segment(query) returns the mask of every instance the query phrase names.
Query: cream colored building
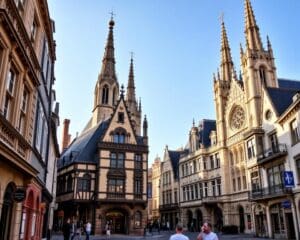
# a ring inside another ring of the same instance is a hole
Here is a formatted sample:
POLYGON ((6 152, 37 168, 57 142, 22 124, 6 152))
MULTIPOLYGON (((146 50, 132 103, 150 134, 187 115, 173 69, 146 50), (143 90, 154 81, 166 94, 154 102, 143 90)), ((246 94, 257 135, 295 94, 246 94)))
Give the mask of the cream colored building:
POLYGON ((152 165, 152 219, 154 222, 160 219, 159 211, 159 207, 160 191, 159 192, 160 186, 159 187, 160 181, 160 171, 161 161, 159 157, 156 157, 152 165))
MULTIPOLYGON (((169 188, 160 189, 160 194, 167 190, 171 193, 170 204, 174 204, 174 191, 180 189, 179 214, 184 225, 191 231, 199 230, 202 221, 210 221, 216 231, 222 230, 223 226, 230 225, 238 225, 238 231, 271 238, 299 239, 300 204, 299 199, 300 162, 299 127, 299 100, 300 82, 293 80, 282 79, 277 77, 275 58, 270 40, 267 37, 266 48, 262 43, 259 30, 250 1, 245 0, 244 5, 246 47, 240 47, 241 73, 238 77, 231 57, 230 48, 224 22, 221 25, 221 61, 219 69, 213 80, 213 85, 216 121, 203 119, 197 127, 193 122, 185 152, 181 153, 177 167, 171 166, 170 161, 164 157, 161 172, 161 182, 167 172, 171 170, 171 177, 179 168, 179 179, 172 179, 169 188), (292 180, 288 170, 294 174, 294 187, 287 187, 284 182, 292 180)), ((166 209, 161 197, 160 206, 161 220, 166 209)))

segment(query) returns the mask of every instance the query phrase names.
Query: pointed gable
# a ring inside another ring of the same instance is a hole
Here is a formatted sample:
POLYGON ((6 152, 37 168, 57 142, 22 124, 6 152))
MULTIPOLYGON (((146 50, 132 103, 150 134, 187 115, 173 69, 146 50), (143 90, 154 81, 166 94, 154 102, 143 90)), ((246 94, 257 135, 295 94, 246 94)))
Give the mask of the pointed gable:
POLYGON ((102 141, 107 142, 112 142, 110 141, 116 142, 123 141, 123 136, 124 138, 124 143, 133 144, 138 144, 138 140, 132 125, 130 115, 129 113, 123 97, 121 95, 121 97, 114 111, 110 120, 109 126, 106 132, 103 137, 102 141), (115 135, 119 135, 120 139, 119 140, 115 139, 113 139, 115 135))

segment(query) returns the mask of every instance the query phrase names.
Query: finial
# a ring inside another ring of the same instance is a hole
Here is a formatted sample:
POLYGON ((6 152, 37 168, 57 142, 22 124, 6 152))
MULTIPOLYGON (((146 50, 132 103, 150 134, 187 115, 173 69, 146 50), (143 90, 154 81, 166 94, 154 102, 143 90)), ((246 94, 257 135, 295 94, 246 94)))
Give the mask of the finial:
POLYGON ((124 89, 124 85, 123 84, 121 85, 120 96, 122 98, 124 98, 124 94, 125 90, 124 89))
POLYGON ((220 17, 219 15, 219 19, 222 25, 224 22, 224 12, 221 12, 220 17))
POLYGON ((134 52, 132 51, 130 52, 131 56, 131 61, 133 61, 134 52))
POLYGON ((114 25, 114 21, 113 18, 115 14, 114 13, 113 11, 110 12, 111 18, 109 24, 111 29, 114 25))
POLYGON ((193 117, 193 119, 192 126, 195 127, 195 121, 193 117))

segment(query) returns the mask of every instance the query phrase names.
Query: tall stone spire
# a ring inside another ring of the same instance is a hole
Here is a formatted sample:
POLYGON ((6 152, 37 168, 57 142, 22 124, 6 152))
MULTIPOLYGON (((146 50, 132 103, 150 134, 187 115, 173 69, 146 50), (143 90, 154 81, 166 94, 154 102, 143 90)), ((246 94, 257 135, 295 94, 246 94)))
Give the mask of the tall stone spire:
POLYGON ((103 58, 102 63, 102 67, 100 75, 101 77, 106 79, 109 81, 117 81, 115 70, 115 66, 114 47, 113 28, 115 23, 112 17, 109 23, 109 33, 107 39, 107 41, 103 58))
POLYGON ((251 0, 245 0, 245 5, 244 3, 245 11, 245 28, 246 44, 248 49, 257 50, 263 50, 263 46, 261 40, 259 31, 259 27, 257 26, 255 18, 252 7, 250 1, 251 0))
POLYGON ((98 78, 95 88, 94 99, 94 104, 93 113, 92 126, 96 125, 100 121, 102 121, 110 117, 119 95, 119 84, 117 80, 115 69, 114 45, 113 30, 115 22, 112 17, 109 22, 109 31, 106 44, 105 49, 104 55, 102 61, 102 67, 100 72, 98 78))
POLYGON ((136 101, 135 91, 134 76, 133 59, 131 55, 130 65, 129 74, 127 89, 126 96, 126 100, 129 105, 133 104, 136 107, 137 102, 136 101))
POLYGON ((233 67, 233 64, 230 49, 225 26, 223 19, 222 18, 221 29, 222 27, 221 34, 221 62, 220 66, 221 74, 221 80, 230 81, 233 67))

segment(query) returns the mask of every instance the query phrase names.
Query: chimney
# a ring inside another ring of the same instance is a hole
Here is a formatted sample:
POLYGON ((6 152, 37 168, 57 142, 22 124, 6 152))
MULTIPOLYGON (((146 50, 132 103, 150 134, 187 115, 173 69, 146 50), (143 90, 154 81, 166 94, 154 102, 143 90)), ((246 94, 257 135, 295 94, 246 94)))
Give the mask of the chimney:
POLYGON ((62 152, 67 148, 70 142, 71 135, 69 134, 69 130, 70 120, 68 119, 64 119, 63 125, 63 129, 62 144, 62 152))

